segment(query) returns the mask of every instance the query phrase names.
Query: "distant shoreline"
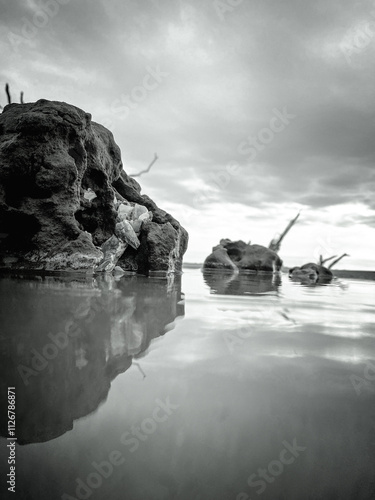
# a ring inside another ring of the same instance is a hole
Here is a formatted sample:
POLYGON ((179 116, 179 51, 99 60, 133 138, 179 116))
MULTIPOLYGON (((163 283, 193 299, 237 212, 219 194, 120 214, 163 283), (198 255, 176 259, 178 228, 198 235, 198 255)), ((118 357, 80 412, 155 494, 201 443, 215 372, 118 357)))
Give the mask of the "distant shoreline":
POLYGON ((341 278, 354 279, 358 279, 375 280, 375 271, 347 270, 336 270, 332 269, 334 276, 341 278))
MULTIPOLYGON (((375 271, 353 270, 344 270, 336 269, 338 270, 333 269, 333 275, 339 278, 356 279, 375 280, 375 271)), ((183 269, 200 269, 203 265, 203 263, 183 263, 183 269)), ((288 268, 283 268, 282 272, 287 272, 288 268)))

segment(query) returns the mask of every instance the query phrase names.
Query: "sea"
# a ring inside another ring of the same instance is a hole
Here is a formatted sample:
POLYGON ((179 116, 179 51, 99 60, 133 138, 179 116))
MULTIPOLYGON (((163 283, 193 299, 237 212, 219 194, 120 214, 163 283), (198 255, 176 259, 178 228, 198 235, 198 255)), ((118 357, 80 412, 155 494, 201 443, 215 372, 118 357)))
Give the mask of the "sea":
POLYGON ((279 275, 203 273, 199 266, 185 266, 182 276, 155 277, 64 274, 43 275, 9 274, 0 276, 0 498, 35 500, 255 500, 360 500, 375 499, 375 273, 339 271, 330 283, 305 284, 291 281, 286 273, 279 275))

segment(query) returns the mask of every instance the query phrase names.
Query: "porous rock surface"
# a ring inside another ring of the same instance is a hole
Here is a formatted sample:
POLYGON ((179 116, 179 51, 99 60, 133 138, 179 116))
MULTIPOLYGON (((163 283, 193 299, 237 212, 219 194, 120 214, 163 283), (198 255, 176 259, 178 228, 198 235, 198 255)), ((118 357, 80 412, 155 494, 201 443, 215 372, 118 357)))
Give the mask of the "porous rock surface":
POLYGON ((121 248, 116 249, 117 264, 121 269, 146 274, 152 271, 180 271, 183 255, 187 247, 188 236, 186 230, 169 214, 160 209, 148 196, 142 195, 140 185, 123 170, 120 150, 109 130, 91 120, 91 115, 72 105, 62 102, 40 100, 35 103, 7 105, 0 115, 0 269, 19 269, 52 271, 67 270, 93 271, 114 268, 103 264, 105 255, 101 247, 113 236, 124 235, 125 240, 119 240, 121 248), (135 248, 126 242, 139 238, 139 247, 135 248), (138 215, 127 221, 127 208, 138 215), (129 227, 130 222, 136 234, 129 238, 129 227))

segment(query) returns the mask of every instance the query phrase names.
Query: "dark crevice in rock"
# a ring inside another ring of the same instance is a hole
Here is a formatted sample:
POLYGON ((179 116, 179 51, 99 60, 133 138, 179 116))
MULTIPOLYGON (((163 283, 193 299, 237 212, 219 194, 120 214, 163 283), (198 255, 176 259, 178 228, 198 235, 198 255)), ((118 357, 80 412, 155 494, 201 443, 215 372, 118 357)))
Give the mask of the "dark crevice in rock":
POLYGON ((0 240, 1 253, 7 254, 9 252, 14 251, 16 252, 21 251, 26 252, 32 250, 35 246, 32 240, 33 236, 40 230, 40 225, 36 217, 14 210, 4 211, 0 209, 0 233, 6 235, 6 237, 0 240))
POLYGON ((68 154, 73 158, 76 163, 82 163, 84 160, 84 150, 82 146, 79 143, 72 147, 68 150, 68 154))
POLYGON ((90 207, 90 208, 78 210, 75 214, 75 217, 78 222, 83 230, 88 232, 92 234, 95 232, 98 227, 98 221, 97 221, 94 207, 90 207))
POLYGON ((85 189, 91 188, 95 192, 99 190, 102 190, 107 183, 107 177, 103 171, 92 168, 88 168, 86 171, 84 176, 82 180, 82 188, 85 189))
POLYGON ((92 234, 94 245, 101 246, 114 232, 116 217, 116 212, 113 205, 114 199, 113 191, 109 185, 107 175, 102 171, 98 169, 88 167, 84 175, 81 184, 82 192, 90 189, 95 193, 96 197, 93 201, 89 202, 81 197, 81 203, 80 208, 75 212, 75 217, 84 230, 92 234))
POLYGON ((47 189, 42 188, 37 185, 30 182, 25 182, 25 180, 22 176, 18 175, 13 175, 4 185, 6 193, 5 201, 7 205, 13 208, 21 208, 23 200, 27 197, 34 199, 38 199, 47 198, 51 196, 51 191, 47 189))

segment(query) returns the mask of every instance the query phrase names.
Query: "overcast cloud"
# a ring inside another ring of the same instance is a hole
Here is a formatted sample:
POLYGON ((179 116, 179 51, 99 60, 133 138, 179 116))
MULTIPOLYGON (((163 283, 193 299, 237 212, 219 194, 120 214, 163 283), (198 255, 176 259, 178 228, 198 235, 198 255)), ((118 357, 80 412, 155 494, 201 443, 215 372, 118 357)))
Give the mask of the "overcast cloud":
POLYGON ((142 170, 158 152, 159 159, 149 174, 139 179, 145 192, 187 226, 191 239, 186 261, 202 261, 221 237, 239 238, 265 244, 302 208, 301 222, 292 231, 283 245, 281 255, 287 265, 296 265, 319 254, 346 252, 351 255, 342 268, 372 268, 375 247, 375 143, 374 139, 375 3, 367 0, 356 3, 349 0, 224 0, 220 1, 124 0, 1 0, 0 41, 1 56, 0 83, 9 82, 15 101, 22 89, 28 102, 43 98, 69 102, 91 113, 94 119, 111 129, 122 151, 124 166, 128 174, 142 170), (42 7, 47 14, 36 14, 42 7))

